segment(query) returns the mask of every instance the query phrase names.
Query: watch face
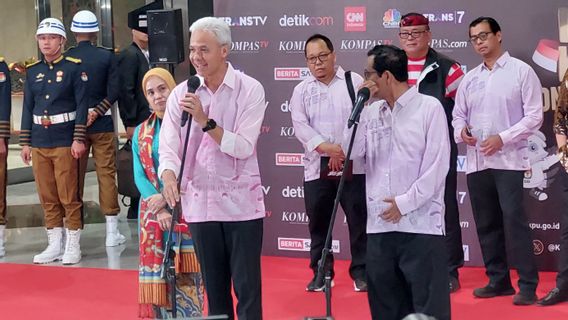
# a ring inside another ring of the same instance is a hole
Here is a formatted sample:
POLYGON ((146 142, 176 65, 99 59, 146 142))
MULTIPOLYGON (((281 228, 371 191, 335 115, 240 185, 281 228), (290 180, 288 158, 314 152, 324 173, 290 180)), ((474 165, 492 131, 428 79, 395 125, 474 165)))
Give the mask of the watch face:
POLYGON ((206 124, 207 125, 203 128, 203 132, 207 132, 208 131, 216 128, 216 123, 213 119, 209 119, 206 124))

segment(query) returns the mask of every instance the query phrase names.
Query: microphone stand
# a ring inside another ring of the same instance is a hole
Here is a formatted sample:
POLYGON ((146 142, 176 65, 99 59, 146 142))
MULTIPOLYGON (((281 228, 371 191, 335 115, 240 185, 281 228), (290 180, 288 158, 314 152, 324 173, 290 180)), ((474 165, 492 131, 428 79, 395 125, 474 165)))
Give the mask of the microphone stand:
MULTIPOLYGON (((181 208, 180 200, 173 209, 170 209, 172 215, 172 219, 167 238, 166 245, 164 249, 163 266, 161 273, 161 278, 166 278, 166 279, 170 286, 170 296, 172 308, 171 310, 173 318, 177 318, 176 282, 176 276, 175 265, 174 263, 176 254, 173 248, 174 242, 173 238, 174 224, 178 222, 181 208)), ((192 116, 190 113, 188 120, 187 129, 185 137, 181 163, 180 172, 177 178, 177 189, 180 190, 184 170, 184 166, 186 159, 192 120, 192 116)), ((181 230, 177 240, 180 242, 181 230)))
POLYGON ((347 153, 346 156, 346 161, 342 171, 335 199, 330 222, 325 243, 320 260, 318 262, 318 266, 316 283, 320 283, 325 276, 324 288, 326 304, 326 317, 309 317, 305 320, 333 320, 332 311, 331 270, 324 270, 328 256, 332 255, 332 250, 331 246, 333 229, 345 181, 345 177, 350 165, 350 158, 359 122, 359 114, 353 124, 353 130, 351 135, 347 153))

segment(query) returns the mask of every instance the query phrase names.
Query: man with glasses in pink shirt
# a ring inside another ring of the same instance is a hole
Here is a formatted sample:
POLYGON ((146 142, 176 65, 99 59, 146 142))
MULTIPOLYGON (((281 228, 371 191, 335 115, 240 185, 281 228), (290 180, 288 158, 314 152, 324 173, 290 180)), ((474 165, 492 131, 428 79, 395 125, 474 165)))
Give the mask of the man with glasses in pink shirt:
MULTIPOLYGON (((296 136, 305 148, 304 165, 304 187, 306 211, 309 217, 309 229, 311 241, 310 254, 310 267, 313 272, 313 277, 306 287, 306 292, 322 291, 324 287, 323 279, 317 279, 318 262, 321 257, 331 219, 332 211, 340 179, 327 177, 326 172, 341 171, 345 161, 345 150, 341 145, 346 124, 353 107, 349 86, 355 91, 364 80, 358 74, 344 71, 340 66, 336 66, 336 57, 331 39, 323 35, 315 34, 307 39, 305 47, 305 56, 311 75, 295 87, 290 102, 291 114, 296 136)), ((354 290, 358 292, 367 290, 365 274, 366 234, 365 230, 366 220, 364 163, 360 160, 352 163, 352 178, 346 181, 340 201, 345 214, 349 229, 352 260, 349 270, 350 275, 353 280, 354 290)), ((332 254, 327 256, 325 272, 331 272, 332 280, 334 275, 332 254)))
POLYGON ((187 83, 183 82, 175 88, 169 97, 160 135, 159 162, 159 175, 163 180, 163 194, 169 206, 173 208, 180 199, 184 219, 189 225, 204 279, 207 296, 209 315, 228 315, 230 319, 234 319, 232 287, 237 297, 237 315, 239 319, 262 319, 261 294, 261 271, 260 262, 265 211, 256 147, 266 107, 264 88, 258 81, 235 69, 227 60, 231 45, 231 33, 228 25, 222 19, 207 17, 194 22, 190 28, 190 60, 202 82, 194 93, 188 93, 187 83), (186 161, 181 163, 183 143, 190 123, 191 128, 186 161), (181 129, 182 112, 188 112, 194 119, 181 129), (184 168, 184 175, 181 179, 181 190, 177 189, 177 180, 182 164, 184 168))
POLYGON ((514 305, 529 305, 535 303, 537 299, 535 292, 538 282, 538 272, 533 253, 532 239, 523 204, 523 173, 530 168, 526 138, 539 129, 543 120, 541 84, 534 70, 526 63, 510 56, 502 47, 501 28, 495 19, 488 17, 479 17, 470 23, 469 32, 470 40, 476 52, 483 58, 483 62, 465 76, 458 90, 453 116, 454 138, 457 143, 464 142, 467 146, 467 181, 474 218, 489 282, 487 286, 475 289, 473 295, 479 298, 491 298, 496 296, 515 295, 515 290, 511 283, 506 246, 510 248, 519 276, 518 284, 520 292, 513 297, 514 305))

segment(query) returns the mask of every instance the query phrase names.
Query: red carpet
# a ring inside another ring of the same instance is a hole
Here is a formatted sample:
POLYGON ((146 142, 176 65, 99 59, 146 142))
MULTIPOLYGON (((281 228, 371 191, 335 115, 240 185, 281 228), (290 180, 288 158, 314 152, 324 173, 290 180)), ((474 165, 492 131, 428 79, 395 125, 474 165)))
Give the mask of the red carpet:
MULTIPOLYGON (((136 319, 137 311, 136 299, 137 295, 136 271, 116 271, 100 269, 55 267, 9 264, 0 264, 0 319, 136 319)), ((323 293, 308 293, 303 290, 310 276, 306 259, 263 257, 263 288, 264 318, 269 320, 292 319, 302 319, 307 315, 323 315, 325 311, 324 297, 323 293)), ((505 320, 568 320, 568 303, 546 308, 536 306, 516 307, 511 304, 512 297, 503 297, 486 300, 474 299, 471 292, 474 287, 484 285, 486 281, 482 268, 464 268, 461 272, 462 289, 452 296, 452 314, 454 320, 494 319, 505 320)), ((354 293, 347 273, 348 263, 344 261, 336 261, 336 285, 333 292, 333 312, 336 319, 370 319, 367 300, 365 293, 354 293)), ((543 296, 554 284, 554 273, 541 273, 538 295, 543 296)))

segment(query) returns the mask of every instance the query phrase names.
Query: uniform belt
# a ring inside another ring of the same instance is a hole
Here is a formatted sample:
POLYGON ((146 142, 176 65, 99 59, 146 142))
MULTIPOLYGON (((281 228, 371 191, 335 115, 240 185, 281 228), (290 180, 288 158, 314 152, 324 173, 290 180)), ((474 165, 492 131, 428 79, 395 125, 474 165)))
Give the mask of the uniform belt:
MULTIPOLYGON (((112 114, 110 107, 103 116, 108 116, 112 114)), ((89 113, 95 111, 95 108, 89 108, 89 113)))
POLYGON ((40 116, 34 115, 33 116, 34 123, 39 125, 46 126, 46 127, 52 124, 64 123, 67 122, 75 120, 76 116, 76 112, 74 110, 73 112, 57 114, 58 115, 44 115, 40 116))

